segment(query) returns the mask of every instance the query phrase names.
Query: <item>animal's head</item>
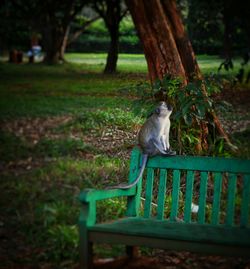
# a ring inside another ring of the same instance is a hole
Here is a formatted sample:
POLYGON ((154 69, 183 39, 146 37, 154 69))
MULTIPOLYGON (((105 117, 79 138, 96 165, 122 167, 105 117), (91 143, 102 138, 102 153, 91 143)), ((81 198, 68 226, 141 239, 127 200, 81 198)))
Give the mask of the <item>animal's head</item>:
POLYGON ((159 117, 169 117, 171 114, 173 109, 171 105, 169 105, 165 102, 160 102, 158 106, 156 107, 155 112, 159 117))

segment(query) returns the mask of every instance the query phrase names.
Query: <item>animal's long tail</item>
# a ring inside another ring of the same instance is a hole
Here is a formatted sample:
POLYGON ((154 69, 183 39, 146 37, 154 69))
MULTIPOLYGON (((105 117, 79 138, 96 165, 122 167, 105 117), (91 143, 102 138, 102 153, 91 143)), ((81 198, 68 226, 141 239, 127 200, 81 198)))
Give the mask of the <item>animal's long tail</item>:
POLYGON ((142 163, 140 168, 139 175, 137 177, 132 183, 128 184, 121 184, 114 186, 110 186, 106 188, 110 189, 128 189, 132 187, 137 184, 140 179, 142 176, 146 166, 148 158, 148 155, 147 154, 143 154, 142 157, 142 163))

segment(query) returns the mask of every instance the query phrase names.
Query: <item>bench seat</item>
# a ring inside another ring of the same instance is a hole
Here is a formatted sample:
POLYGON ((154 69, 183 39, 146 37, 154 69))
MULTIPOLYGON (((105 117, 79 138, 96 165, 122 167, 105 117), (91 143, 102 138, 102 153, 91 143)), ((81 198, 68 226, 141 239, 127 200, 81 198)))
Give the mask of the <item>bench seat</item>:
POLYGON ((96 232, 96 233, 100 232, 134 236, 142 237, 167 239, 171 239, 196 242, 209 243, 222 244, 226 244, 236 246, 243 245, 250 248, 250 229, 244 229, 237 227, 228 227, 224 226, 199 224, 195 223, 191 224, 180 222, 170 222, 166 220, 162 221, 154 219, 136 218, 127 218, 107 223, 98 224, 89 228, 90 234, 96 232))

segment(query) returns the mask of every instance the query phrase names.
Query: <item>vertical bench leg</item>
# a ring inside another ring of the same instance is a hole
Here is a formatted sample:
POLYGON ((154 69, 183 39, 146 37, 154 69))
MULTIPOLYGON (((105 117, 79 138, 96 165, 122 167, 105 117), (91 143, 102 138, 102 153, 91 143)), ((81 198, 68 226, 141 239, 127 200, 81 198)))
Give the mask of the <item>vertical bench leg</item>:
POLYGON ((126 252, 127 256, 131 259, 139 256, 139 248, 135 246, 126 246, 126 252))
POLYGON ((88 233, 86 223, 85 221, 80 220, 79 223, 79 230, 80 240, 79 244, 80 258, 80 269, 92 269, 93 267, 93 243, 88 241, 88 233))
POLYGON ((93 243, 89 241, 89 237, 88 226, 94 225, 95 221, 96 211, 96 207, 95 202, 90 202, 92 203, 82 203, 82 208, 80 212, 79 223, 79 230, 80 242, 79 246, 80 254, 80 268, 83 269, 92 269, 93 267, 93 243))
POLYGON ((93 267, 93 244, 90 242, 88 242, 86 248, 86 250, 81 254, 82 256, 81 260, 80 258, 81 263, 81 267, 79 268, 84 269, 92 269, 93 267))

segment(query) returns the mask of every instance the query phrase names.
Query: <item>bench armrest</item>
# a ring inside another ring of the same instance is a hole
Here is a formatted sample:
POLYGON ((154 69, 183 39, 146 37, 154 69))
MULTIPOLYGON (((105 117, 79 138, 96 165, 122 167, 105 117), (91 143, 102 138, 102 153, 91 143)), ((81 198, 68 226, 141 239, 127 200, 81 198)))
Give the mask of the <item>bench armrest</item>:
POLYGON ((81 226, 83 230, 88 226, 93 226, 96 222, 96 201, 112 198, 120 197, 125 196, 135 196, 137 191, 137 190, 136 186, 132 187, 132 188, 124 190, 120 189, 102 190, 90 189, 86 189, 82 192, 80 194, 79 199, 82 204, 82 207, 80 215, 79 222, 80 228, 81 226))
POLYGON ((136 193, 136 186, 133 187, 129 189, 112 189, 102 190, 90 189, 86 189, 82 192, 81 193, 79 197, 79 200, 84 203, 88 203, 92 201, 104 200, 105 199, 120 197, 125 196, 134 196, 136 193))

